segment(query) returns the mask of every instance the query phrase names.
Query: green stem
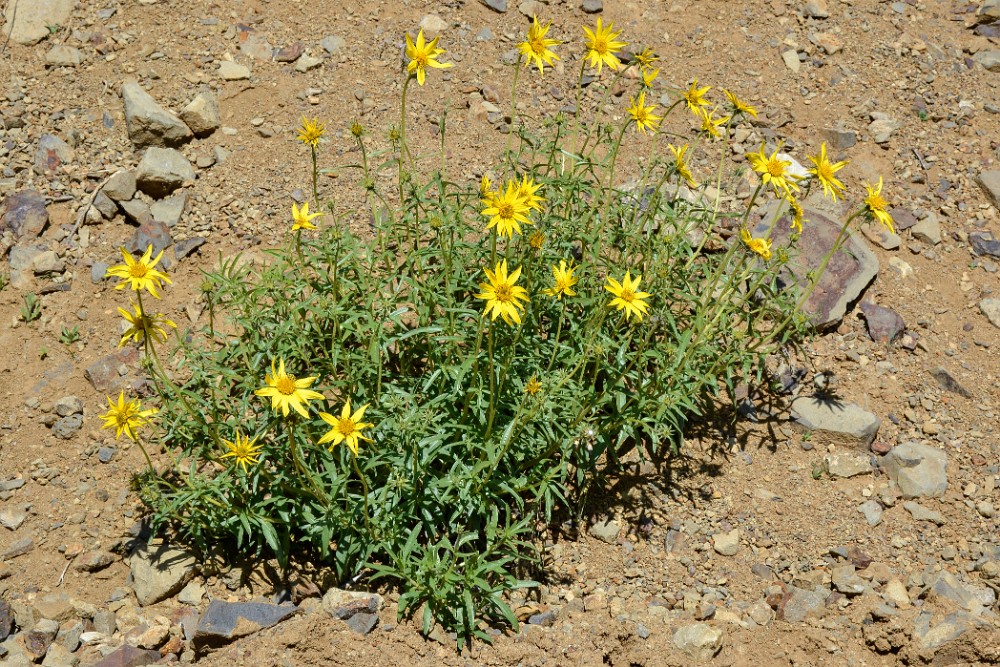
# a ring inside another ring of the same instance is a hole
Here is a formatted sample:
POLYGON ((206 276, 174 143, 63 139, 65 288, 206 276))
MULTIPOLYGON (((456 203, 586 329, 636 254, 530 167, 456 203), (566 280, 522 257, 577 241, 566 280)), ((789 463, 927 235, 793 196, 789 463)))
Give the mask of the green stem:
POLYGON ((364 500, 364 515, 365 525, 371 539, 374 540, 374 535, 372 530, 370 521, 369 494, 369 488, 365 477, 358 466, 355 455, 350 452, 351 461, 353 468, 359 479, 362 485, 363 496, 364 500))
POLYGON ((511 98, 511 124, 506 141, 505 154, 505 160, 510 163, 511 152, 510 147, 511 138, 516 124, 516 91, 519 73, 521 68, 521 57, 519 53, 517 61, 514 66, 514 71, 511 98))
POLYGON ((313 197, 317 209, 321 208, 318 196, 318 167, 317 150, 315 145, 310 144, 312 165, 312 177, 313 197))

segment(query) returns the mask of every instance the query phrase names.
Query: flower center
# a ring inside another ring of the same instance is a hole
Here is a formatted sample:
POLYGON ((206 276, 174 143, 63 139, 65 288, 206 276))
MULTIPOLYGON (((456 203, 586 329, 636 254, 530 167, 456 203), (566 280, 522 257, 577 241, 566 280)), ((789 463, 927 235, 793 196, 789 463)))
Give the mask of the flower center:
POLYGON ((352 419, 348 418, 338 418, 338 430, 342 435, 347 436, 355 432, 355 424, 352 419))
POLYGON ((606 38, 602 36, 596 36, 593 45, 593 50, 598 54, 602 56, 606 55, 608 52, 608 42, 606 38))
POLYGON ((414 60, 417 64, 418 69, 426 68, 429 60, 429 57, 427 53, 423 51, 419 51, 414 55, 414 60))
POLYGON ((506 219, 510 219, 514 218, 515 213, 513 204, 508 202, 498 204, 498 213, 499 217, 506 219))
POLYGON ((296 391, 295 378, 291 376, 282 376, 277 379, 275 386, 280 393, 287 396, 293 395, 296 391))
POLYGON ((767 167, 767 171, 770 176, 774 178, 782 178, 785 174, 785 167, 784 162, 774 158, 768 160, 767 167))
POLYGON ((874 210, 884 210, 886 207, 886 202, 879 194, 873 194, 868 197, 867 202, 870 208, 874 210))
POLYGON ((495 293, 495 300, 504 303, 512 301, 512 290, 510 286, 506 284, 501 284, 496 287, 494 291, 495 293))
POLYGON ((635 293, 633 289, 623 288, 621 292, 620 297, 623 301, 630 304, 635 301, 635 293))
POLYGON ((129 273, 132 278, 140 279, 146 277, 148 271, 148 267, 144 263, 140 262, 136 262, 129 267, 129 273))
POLYGON ((536 36, 530 39, 529 45, 532 51, 536 56, 541 56, 545 54, 546 48, 543 41, 541 37, 536 36))

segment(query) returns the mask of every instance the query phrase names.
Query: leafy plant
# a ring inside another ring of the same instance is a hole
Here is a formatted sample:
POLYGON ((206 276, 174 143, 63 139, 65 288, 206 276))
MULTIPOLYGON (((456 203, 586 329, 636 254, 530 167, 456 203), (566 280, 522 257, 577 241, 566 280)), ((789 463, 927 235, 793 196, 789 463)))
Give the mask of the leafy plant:
POLYGON ((42 313, 42 308, 40 299, 34 292, 28 292, 23 297, 23 304, 20 311, 22 321, 29 323, 34 321, 40 318, 42 313))
POLYGON ((79 325, 75 325, 72 327, 62 327, 58 341, 64 345, 70 345, 80 340, 79 325))

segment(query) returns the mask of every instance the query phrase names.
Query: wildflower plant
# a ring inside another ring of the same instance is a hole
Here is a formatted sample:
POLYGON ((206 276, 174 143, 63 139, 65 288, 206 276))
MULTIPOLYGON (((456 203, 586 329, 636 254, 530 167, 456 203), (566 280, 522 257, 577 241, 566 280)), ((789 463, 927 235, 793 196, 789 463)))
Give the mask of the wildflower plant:
MULTIPOLYGON (((296 204, 288 241, 253 265, 232 257, 207 276, 202 290, 209 316, 203 326, 177 337, 168 375, 156 349, 174 323, 142 310, 142 290, 153 292, 169 281, 149 252, 109 271, 135 292, 139 304, 123 314, 132 326, 123 340, 143 345, 160 393, 156 416, 119 396, 103 419, 120 434, 151 426, 176 463, 144 495, 157 529, 172 529, 202 550, 222 544, 260 559, 275 557, 287 573, 300 562, 322 563, 337 581, 397 587, 400 615, 416 614, 425 633, 438 624, 457 634, 459 646, 478 638, 489 642, 491 627, 517 625, 509 595, 543 575, 536 547, 546 524, 585 513, 587 497, 626 458, 675 455, 683 449, 685 429, 741 383, 767 384, 767 357, 799 343, 810 329, 800 309, 826 264, 802 291, 778 279, 796 249, 750 229, 749 216, 762 198, 783 199, 803 235, 810 232, 794 194, 816 180, 828 195, 848 196, 823 148, 808 185, 792 176, 776 150, 748 156, 758 184, 744 210, 726 211, 680 191, 702 189, 695 175, 704 144, 660 131, 675 108, 686 106, 707 124, 705 132, 728 143, 733 124, 758 110, 727 91, 729 116, 714 116, 709 86, 678 87, 663 112, 645 103, 645 81, 636 80, 617 124, 596 111, 582 111, 580 90, 571 130, 562 116, 539 128, 511 127, 510 142, 481 178, 459 180, 448 170, 443 137, 440 163, 408 148, 406 97, 409 82, 438 86, 427 70, 449 67, 437 42, 407 36, 399 125, 391 131, 390 153, 377 167, 367 133, 356 123, 344 137, 356 143, 358 187, 370 210, 316 217, 296 204), (648 159, 633 159, 634 142, 651 143, 648 159), (628 187, 617 167, 632 174, 628 187)), ((584 67, 622 72, 620 34, 599 21, 575 47, 584 67)), ((547 36, 550 25, 532 20, 515 72, 540 77, 562 42, 547 36)), ((860 216, 892 225, 879 181, 843 228, 860 216)), ((318 161, 322 124, 305 121, 299 137, 318 161)), ((646 48, 635 60, 647 74, 657 58, 646 48)))

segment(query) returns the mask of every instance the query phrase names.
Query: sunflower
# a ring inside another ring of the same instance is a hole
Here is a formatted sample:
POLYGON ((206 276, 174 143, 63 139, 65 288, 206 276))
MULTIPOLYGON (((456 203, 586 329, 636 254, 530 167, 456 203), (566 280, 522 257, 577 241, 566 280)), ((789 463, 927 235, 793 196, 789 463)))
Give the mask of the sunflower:
POLYGON ((150 244, 140 259, 136 261, 122 246, 120 250, 126 264, 112 266, 107 270, 106 275, 121 278, 122 282, 117 285, 115 289, 123 289, 127 283, 132 290, 138 291, 145 289, 156 298, 160 298, 158 292, 162 287, 162 283, 173 284, 166 274, 154 268, 163 256, 163 249, 155 258, 151 259, 153 248, 150 244))
POLYGON ((621 63, 614 53, 627 46, 626 42, 616 41, 621 32, 613 32, 613 22, 606 29, 602 24, 602 19, 598 17, 594 31, 587 27, 583 27, 586 39, 587 52, 584 57, 590 60, 590 67, 596 67, 599 74, 604 64, 613 70, 617 70, 621 63))
POLYGON ((544 75, 544 65, 552 66, 554 61, 561 58, 548 47, 561 44, 561 41, 544 37, 550 28, 551 21, 544 26, 539 24, 537 17, 533 17, 533 22, 529 30, 525 41, 518 45, 519 52, 526 57, 525 66, 536 65, 540 73, 544 75))
POLYGON ((772 241, 768 239, 758 238, 754 238, 746 228, 741 228, 741 239, 748 249, 761 257, 765 260, 770 260, 772 255, 771 250, 772 241))
POLYGON ((498 235, 505 236, 512 238, 514 232, 521 233, 520 223, 527 224, 532 224, 527 214, 530 209, 521 196, 519 184, 515 181, 509 181, 504 192, 498 192, 483 202, 488 206, 480 213, 490 218, 486 229, 496 228, 498 235))
POLYGON ((627 322, 633 314, 641 321, 643 315, 647 314, 649 305, 645 300, 650 297, 650 293, 637 291, 641 276, 637 276, 634 280, 629 276, 631 272, 627 271, 621 283, 611 277, 607 278, 605 289, 616 296, 608 305, 624 312, 627 322))
POLYGON ((714 118, 714 110, 710 111, 700 107, 695 111, 701 122, 700 131, 710 138, 721 138, 722 134, 719 128, 724 125, 730 120, 729 116, 725 116, 718 118, 714 118))
POLYGON ((663 116, 658 116, 653 113, 657 105, 645 106, 645 92, 641 92, 638 97, 631 100, 632 106, 627 109, 638 129, 644 133, 649 129, 656 130, 663 116))
POLYGON ((309 202, 303 203, 301 209, 293 201, 292 208, 292 212, 293 222, 292 231, 296 231, 304 229, 309 230, 318 229, 311 221, 315 218, 324 214, 320 212, 309 214, 309 202))
POLYGON ((536 376, 532 376, 524 386, 524 392, 529 395, 536 395, 541 391, 542 387, 541 383, 536 376))
POLYGON ((739 113, 757 118, 757 111, 755 107, 743 101, 733 92, 724 89, 723 91, 733 108, 733 114, 739 113))
POLYGON ((518 268, 508 275, 508 267, 506 259, 497 263, 494 271, 484 269, 489 282, 479 284, 482 292, 475 295, 476 298, 486 300, 486 305, 483 315, 487 316, 492 312, 491 319, 495 320, 499 315, 508 324, 521 324, 521 320, 519 310, 523 310, 523 303, 528 301, 527 291, 523 287, 515 285, 520 275, 522 269, 518 268))
POLYGON ((109 411, 99 417, 105 422, 102 428, 114 429, 116 439, 120 437, 123 433, 133 441, 137 441, 137 430, 148 423, 150 417, 156 414, 156 409, 143 410, 139 399, 133 399, 125 402, 123 390, 118 397, 117 404, 108 396, 109 411))
POLYGON ((362 422, 368 404, 363 405, 352 414, 349 398, 342 409, 340 416, 336 417, 324 412, 319 413, 320 418, 332 427, 317 443, 321 444, 332 443, 330 449, 345 441, 353 455, 357 456, 359 448, 359 441, 371 442, 371 439, 362 434, 364 429, 373 427, 373 424, 362 422))
POLYGON ((706 107, 710 104, 704 97, 712 87, 708 86, 701 88, 697 88, 698 80, 694 79, 690 85, 689 89, 682 94, 683 99, 685 100, 689 109, 696 114, 701 107, 706 107))
POLYGON ((321 393, 308 389, 317 378, 313 377, 298 379, 286 373, 283 359, 279 359, 279 368, 275 370, 275 363, 272 358, 271 373, 265 376, 266 386, 256 390, 255 395, 262 397, 270 397, 272 410, 281 411, 283 417, 288 418, 290 407, 303 417, 309 417, 305 408, 309 400, 321 400, 325 398, 321 393))
POLYGON ((525 175, 517 184, 518 189, 517 194, 524 204, 530 209, 541 211, 541 204, 546 199, 536 194, 541 188, 541 184, 535 183, 532 177, 525 175))
POLYGON ((809 160, 813 163, 814 167, 806 170, 811 174, 819 181, 824 190, 824 194, 829 196, 834 201, 843 194, 844 186, 842 182, 836 178, 836 172, 846 166, 849 161, 843 161, 832 163, 828 160, 826 143, 821 143, 821 150, 819 156, 809 156, 809 160))
POLYGON ((880 176, 877 186, 873 187, 866 183, 867 195, 864 200, 866 209, 866 213, 870 219, 875 220, 884 225, 891 233, 895 233, 892 215, 887 211, 888 203, 882 196, 883 178, 880 176))
POLYGON ((789 207, 792 217, 790 227, 797 233, 802 234, 802 224, 804 220, 804 211, 801 205, 795 197, 790 194, 786 194, 785 200, 789 207))
POLYGON ((251 439, 237 431, 235 435, 235 439, 233 442, 222 438, 222 442, 226 447, 228 451, 219 457, 222 459, 229 458, 233 458, 236 465, 240 467, 246 472, 248 463, 254 465, 259 464, 259 457, 263 446, 256 445, 256 438, 251 439))
POLYGON ((674 168, 677 174, 683 178, 691 188, 698 187, 689 166, 687 163, 685 155, 689 149, 689 145, 685 144, 678 148, 668 143, 668 148, 674 156, 674 168))
POLYGON ((440 37, 435 37, 431 42, 426 42, 421 28, 415 44, 407 32, 406 37, 406 56, 411 59, 407 66, 407 71, 411 76, 415 75, 419 85, 424 85, 427 67, 442 69, 452 67, 454 63, 442 63, 435 60, 440 56, 445 53, 444 49, 437 48, 437 44, 440 37))
POLYGON ((301 122, 297 139, 298 141, 315 149, 318 145, 325 133, 325 126, 319 122, 318 118, 308 119, 303 116, 301 122))
POLYGON ((747 153, 747 158, 750 162, 754 171, 760 174, 764 186, 769 184, 774 187, 776 195, 780 197, 786 194, 791 194, 792 189, 798 192, 799 188, 796 182, 796 177, 789 173, 788 169, 791 165, 790 161, 778 159, 778 155, 781 145, 777 147, 769 158, 765 153, 765 148, 763 143, 758 153, 747 153))
POLYGON ((131 338, 137 343, 142 343, 145 338, 157 339, 161 342, 166 342, 167 334, 165 327, 177 328, 176 324, 159 312, 151 316, 146 314, 138 304, 131 304, 135 314, 119 307, 118 311, 129 324, 120 341, 119 347, 123 346, 131 338))
POLYGON ((554 297, 560 301, 563 295, 570 296, 575 296, 576 292, 571 289, 580 280, 572 274, 577 267, 571 265, 567 266, 566 260, 560 260, 558 266, 554 265, 551 268, 554 280, 553 286, 543 290, 544 294, 554 297))

